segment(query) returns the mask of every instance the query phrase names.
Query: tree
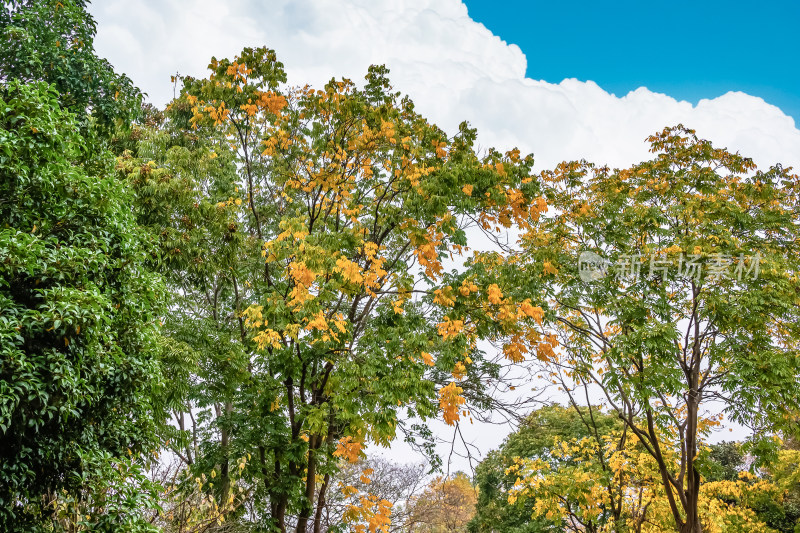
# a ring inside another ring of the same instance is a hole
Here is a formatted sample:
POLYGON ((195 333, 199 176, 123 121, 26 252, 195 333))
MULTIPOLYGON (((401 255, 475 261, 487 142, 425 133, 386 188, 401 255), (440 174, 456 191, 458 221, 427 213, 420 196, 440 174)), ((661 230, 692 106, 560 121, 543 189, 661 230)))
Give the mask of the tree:
POLYGON ((789 533, 795 532, 800 524, 800 465, 798 452, 784 445, 769 468, 759 469, 756 477, 748 475, 753 460, 744 453, 742 443, 736 442, 724 442, 710 445, 703 453, 708 453, 708 460, 701 471, 704 481, 708 484, 720 486, 725 482, 735 482, 743 478, 755 481, 762 480, 768 481, 775 489, 754 494, 750 490, 724 499, 730 505, 746 505, 757 515, 758 519, 774 530, 789 533))
POLYGON ((452 139, 415 112, 411 101, 391 91, 384 67, 371 67, 363 89, 348 80, 332 81, 321 90, 283 88, 284 72, 273 51, 247 48, 234 60, 212 60, 208 79, 185 78, 180 98, 170 104, 161 128, 144 134, 136 155, 122 157, 118 166, 136 188, 141 222, 152 228, 159 241, 162 262, 175 298, 165 325, 177 360, 192 361, 181 370, 183 407, 175 412, 176 424, 187 432, 171 444, 194 472, 219 473, 214 489, 223 502, 231 488, 229 471, 236 460, 250 455, 241 482, 254 495, 255 512, 240 518, 278 529, 320 530, 326 493, 340 457, 357 458, 368 441, 385 445, 401 430, 410 438, 416 429, 403 425, 399 414, 427 419, 442 409, 446 422, 454 424, 463 416, 467 396, 479 402, 485 397, 478 376, 498 374, 476 346, 477 338, 519 330, 537 314, 529 302, 503 301, 499 286, 477 285, 467 273, 446 273, 442 261, 465 250, 465 229, 474 215, 522 221, 530 209, 517 189, 530 170, 532 159, 492 151, 480 158, 474 151, 475 131, 464 125, 452 139))
POLYGON ((616 532, 669 531, 672 523, 668 515, 665 528, 664 514, 659 507, 662 502, 660 485, 656 480, 656 471, 652 466, 652 458, 642 453, 636 439, 629 439, 626 432, 615 431, 598 437, 592 436, 563 440, 557 439, 553 447, 545 457, 517 458, 507 473, 518 476, 508 496, 509 503, 515 503, 518 499, 533 500, 533 518, 549 522, 561 531, 578 532, 612 531, 616 532))
POLYGON ((438 477, 429 484, 423 493, 409 501, 410 516, 405 528, 408 532, 419 533, 466 533, 468 524, 475 512, 475 504, 477 500, 477 491, 466 474, 462 472, 458 472, 451 477, 438 477))
POLYGON ((117 126, 127 127, 139 114, 142 97, 141 93, 125 75, 116 73, 108 61, 94 55, 93 42, 96 31, 96 23, 86 9, 87 0, 5 0, 0 11, 0 37, 4 44, 0 53, 0 81, 5 83, 15 78, 26 82, 41 81, 54 84, 60 104, 74 113, 85 135, 91 120, 103 137, 108 137, 117 126))
POLYGON ((712 406, 721 406, 729 418, 754 429, 756 457, 777 446, 771 432, 796 430, 800 370, 798 304, 798 178, 779 165, 758 172, 751 160, 699 140, 692 131, 679 126, 650 137, 655 159, 619 171, 584 163, 565 163, 542 174, 551 211, 532 222, 521 238, 522 251, 505 264, 514 276, 527 278, 522 294, 547 304, 543 324, 561 345, 557 350, 540 350, 538 356, 548 376, 572 397, 598 393, 655 460, 676 529, 685 533, 702 531, 699 509, 702 457, 697 455, 703 435, 719 422, 712 406))
MULTIPOLYGON (((533 518, 555 521, 562 531, 651 532, 674 531, 674 520, 656 462, 636 438, 628 438, 624 432, 605 435, 598 441, 591 437, 558 441, 546 458, 519 459, 506 471, 519 476, 509 492, 509 503, 519 499, 534 500, 533 518)), ((698 500, 699 516, 707 532, 773 532, 764 511, 774 509, 782 497, 782 490, 766 477, 754 475, 742 469, 733 479, 704 480, 698 500)), ((667 459, 674 468, 678 461, 673 451, 667 459)), ((725 466, 708 459, 707 464, 722 470, 725 466)), ((714 451, 705 447, 703 453, 714 451)))
POLYGON ((78 526, 145 528, 137 519, 155 493, 143 477, 139 457, 147 457, 156 446, 154 439, 155 412, 150 393, 158 385, 159 367, 153 351, 154 329, 159 310, 159 279, 144 268, 145 256, 141 235, 129 207, 130 195, 114 175, 112 156, 79 136, 76 116, 59 106, 59 94, 48 84, 11 81, 0 91, 0 356, 0 523, 5 531, 34 531, 55 520, 71 520, 78 526))
POLYGON ((763 501, 755 509, 761 518, 771 527, 779 531, 790 533, 797 533, 800 529, 800 450, 790 445, 780 451, 777 458, 767 471, 769 478, 782 492, 781 498, 763 501))
MULTIPOLYGON (((532 533, 542 531, 564 530, 562 523, 564 517, 560 515, 555 519, 549 519, 534 512, 534 507, 537 502, 535 497, 517 497, 510 501, 509 494, 513 491, 518 478, 518 467, 521 460, 541 460, 555 464, 555 450, 560 442, 585 441, 588 457, 583 458, 598 475, 597 480, 610 477, 602 471, 610 471, 606 463, 602 462, 596 446, 590 451, 590 442, 604 444, 609 436, 621 429, 621 422, 595 408, 575 409, 554 404, 539 408, 526 417, 518 429, 507 437, 499 449, 491 451, 476 469, 475 483, 479 493, 474 517, 469 524, 469 532, 474 533, 501 531, 511 533, 532 533)), ((617 496, 616 486, 609 479, 605 479, 610 499, 617 496)), ((612 513, 613 507, 609 505, 600 521, 605 522, 612 513)), ((571 508, 579 507, 576 499, 570 502, 571 508)))
MULTIPOLYGON (((501 448, 491 452, 475 472, 480 492, 475 514, 469 526, 471 532, 510 531, 538 532, 543 531, 674 532, 673 519, 655 460, 615 416, 587 406, 562 407, 555 405, 535 410, 517 432, 512 433, 501 448)), ((704 482, 699 502, 700 514, 707 530, 724 532, 741 531, 792 531, 783 501, 782 476, 774 476, 764 471, 754 474, 748 473, 746 462, 738 443, 723 443, 700 448, 704 469, 704 482)))
MULTIPOLYGON (((426 477, 426 468, 424 464, 401 464, 376 456, 370 456, 355 463, 342 461, 339 470, 331 479, 331 490, 326 498, 322 522, 324 531, 333 531, 350 525, 345 518, 349 510, 352 517, 354 508, 360 511, 363 507, 360 500, 365 495, 372 496, 374 501, 385 501, 389 503, 391 511, 390 518, 391 522, 387 528, 389 533, 404 531, 410 517, 409 501, 424 489, 424 481, 426 477)), ((360 518, 363 513, 358 512, 356 518, 360 518)))

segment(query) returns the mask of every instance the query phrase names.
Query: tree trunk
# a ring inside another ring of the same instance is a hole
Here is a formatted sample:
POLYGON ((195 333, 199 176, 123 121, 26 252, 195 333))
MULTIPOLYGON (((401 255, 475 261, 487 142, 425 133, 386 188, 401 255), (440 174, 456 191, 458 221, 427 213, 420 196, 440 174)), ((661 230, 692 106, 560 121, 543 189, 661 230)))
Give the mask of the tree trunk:
POLYGON ((326 502, 326 493, 330 480, 330 474, 325 474, 322 485, 321 485, 318 496, 313 528, 313 533, 321 533, 321 524, 323 509, 326 502))
MULTIPOLYGON (((264 447, 260 445, 259 450, 259 456, 264 486, 270 499, 270 513, 275 525, 281 533, 285 533, 285 514, 288 503, 288 495, 281 493, 277 493, 273 484, 273 476, 270 475, 266 466, 266 451, 264 447)), ((280 461, 276 459, 274 466, 274 480, 279 480, 281 476, 281 468, 280 461)))
POLYGON ((306 479, 306 489, 305 500, 299 516, 296 529, 296 533, 306 533, 307 524, 314 506, 314 499, 316 491, 316 450, 319 446, 321 442, 321 437, 316 435, 309 438, 309 444, 308 461, 306 479))
POLYGON ((274 515, 275 522, 281 533, 286 533, 285 522, 285 515, 288 502, 288 496, 282 495, 279 499, 277 507, 275 517, 274 515))
POLYGON ((699 520, 696 515, 693 519, 688 519, 683 525, 680 529, 680 533, 702 533, 702 527, 699 520))
POLYGON ((697 453, 697 442, 699 407, 702 396, 699 390, 700 375, 701 347, 696 340, 693 350, 691 373, 689 377, 689 388, 686 400, 687 414, 686 441, 684 447, 686 475, 685 504, 686 520, 683 531, 687 533, 698 533, 702 531, 702 527, 699 517, 699 496, 701 480, 695 464, 695 460, 697 453))
POLYGON ((221 501, 222 505, 226 505, 228 500, 230 489, 230 459, 229 454, 230 436, 229 431, 225 425, 229 422, 229 418, 233 410, 233 406, 231 402, 226 402, 225 407, 225 413, 226 419, 221 430, 221 446, 223 453, 223 458, 221 464, 221 501))

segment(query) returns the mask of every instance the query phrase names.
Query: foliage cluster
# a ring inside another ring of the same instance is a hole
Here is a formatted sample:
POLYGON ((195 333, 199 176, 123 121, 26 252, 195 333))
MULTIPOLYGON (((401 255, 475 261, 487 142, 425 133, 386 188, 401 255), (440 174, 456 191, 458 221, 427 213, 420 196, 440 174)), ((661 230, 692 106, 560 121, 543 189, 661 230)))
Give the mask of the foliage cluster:
POLYGON ((797 437, 800 399, 800 242, 798 234, 800 179, 779 165, 760 171, 747 158, 712 145, 681 125, 650 137, 653 159, 619 170, 573 161, 533 175, 533 156, 476 147, 477 132, 464 122, 453 136, 430 123, 390 84, 386 67, 371 66, 363 84, 336 78, 321 88, 291 87, 274 50, 248 47, 233 59, 212 59, 205 78, 175 77, 180 93, 163 111, 142 104, 141 91, 93 52, 94 23, 83 0, 12 0, 0 9, 0 389, 0 528, 10 531, 353 532, 534 531, 793 531, 800 511, 797 437), (464 474, 436 478, 417 492, 422 473, 364 459, 366 447, 403 438, 440 467, 427 421, 439 416, 453 427, 501 407, 489 386, 503 381, 503 364, 528 365, 570 402, 537 409, 478 469, 474 483, 464 474), (754 430, 748 443, 708 446, 707 439, 725 418, 754 430), (497 244, 492 251, 470 251, 481 237, 497 244))

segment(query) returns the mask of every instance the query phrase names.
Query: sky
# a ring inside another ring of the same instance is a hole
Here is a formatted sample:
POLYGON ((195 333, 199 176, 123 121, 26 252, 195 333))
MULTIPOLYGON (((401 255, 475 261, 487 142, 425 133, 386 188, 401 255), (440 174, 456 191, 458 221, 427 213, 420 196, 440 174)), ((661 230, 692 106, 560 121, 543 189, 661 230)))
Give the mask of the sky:
POLYGON ((800 46, 795 29, 800 20, 800 2, 767 0, 757 4, 734 0, 673 0, 667 3, 636 0, 617 0, 609 2, 567 0, 559 2, 536 0, 504 2, 481 0, 466 0, 469 16, 506 41, 519 46, 528 59, 526 77, 557 83, 566 78, 595 81, 603 89, 620 96, 641 86, 695 103, 703 98, 713 98, 731 91, 741 91, 759 97, 780 108, 800 125, 800 46))
MULTIPOLYGON (((551 167, 561 161, 583 158, 617 167, 639 161, 649 156, 643 139, 666 126, 683 123, 719 145, 752 157, 763 167, 779 162, 796 166, 800 161, 800 132, 790 114, 764 95, 745 93, 736 85, 691 96, 647 80, 644 71, 658 71, 652 64, 669 63, 669 46, 640 64, 640 75, 633 70, 615 76, 582 57, 598 47, 587 35, 617 35, 622 24, 601 19, 573 26, 549 11, 536 15, 539 1, 519 10, 500 16, 478 3, 468 6, 455 0, 105 0, 89 6, 98 21, 97 50, 144 89, 155 104, 164 105, 174 92, 168 78, 175 73, 203 75, 211 56, 231 57, 243 47, 266 45, 275 49, 286 66, 292 84, 321 85, 334 76, 362 80, 369 64, 386 63, 396 88, 410 95, 422 113, 451 133, 465 119, 478 129, 481 147, 514 148, 535 154, 538 169, 551 167), (546 45, 523 37, 535 31, 551 32, 546 45), (486 25, 471 18, 469 8, 478 16, 491 18, 486 25), (527 33, 518 29, 531 19, 537 21, 527 33), (562 37, 548 28, 560 21, 562 37), (549 72, 535 73, 550 61, 549 72)), ((660 35, 672 28, 675 34, 673 48, 687 56, 718 58, 721 40, 709 37, 705 47, 690 47, 677 29, 689 16, 668 15, 662 10, 640 21, 630 14, 627 27, 648 24, 656 28, 633 35, 660 35)), ((741 30, 742 20, 770 21, 767 7, 763 17, 755 6, 745 14, 738 10, 738 25, 722 24, 727 41, 746 40, 755 63, 772 61, 779 45, 760 46, 790 18, 778 18, 758 38, 741 30)), ((782 70, 797 77, 789 36, 784 38, 782 70)), ((647 48, 643 43, 617 49, 616 64, 625 63, 627 50, 647 48)), ((716 79, 688 73, 677 84, 716 79)), ((713 28, 721 21, 706 15, 698 26, 713 28)), ((584 2, 580 6, 611 5, 615 2, 584 2)), ((572 14, 588 12, 573 3, 572 14)), ((769 84, 756 75, 753 83, 769 84)), ((707 72, 715 69, 709 58, 707 72)))
MULTIPOLYGON (((698 135, 751 158, 762 168, 779 162, 800 169, 800 133, 792 116, 798 117, 798 46, 789 29, 800 20, 797 5, 774 2, 748 4, 726 1, 652 3, 626 0, 610 2, 500 2, 441 0, 96 0, 89 8, 99 24, 95 49, 146 92, 151 102, 162 107, 174 95, 170 77, 176 73, 203 77, 211 56, 230 58, 246 46, 269 46, 286 66, 290 84, 319 86, 336 76, 361 82, 370 64, 387 64, 395 89, 411 96, 419 112, 452 134, 463 119, 478 129, 480 146, 534 153, 537 169, 549 168, 564 160, 584 159, 613 166, 631 165, 649 157, 644 138, 670 125, 682 123, 697 130, 698 135)), ((475 442, 483 454, 500 444, 510 427, 475 424, 464 428, 466 440, 475 442)), ((399 444, 388 453, 398 460, 415 459, 399 444)), ((452 433, 440 423, 436 428, 445 438, 452 433)), ((468 469, 468 463, 456 460, 453 469, 468 469)))

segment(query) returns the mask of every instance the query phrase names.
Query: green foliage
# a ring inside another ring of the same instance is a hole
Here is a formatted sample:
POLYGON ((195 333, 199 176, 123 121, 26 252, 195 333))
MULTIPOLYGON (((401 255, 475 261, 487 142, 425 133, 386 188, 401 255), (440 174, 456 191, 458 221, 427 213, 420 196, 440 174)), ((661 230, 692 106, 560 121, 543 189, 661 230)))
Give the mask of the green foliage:
POLYGON ((685 128, 676 126, 651 137, 653 159, 626 169, 614 170, 585 163, 566 163, 542 175, 550 211, 533 222, 522 238, 523 252, 509 267, 527 273, 524 294, 548 304, 544 325, 558 337, 559 351, 540 355, 548 375, 568 393, 583 396, 586 384, 597 388, 659 463, 677 527, 683 531, 698 531, 697 498, 701 481, 696 460, 700 439, 719 422, 707 410, 710 402, 721 401, 728 418, 754 428, 756 437, 749 446, 758 459, 773 457, 777 442, 771 438, 772 431, 796 431, 796 406, 800 401, 800 322, 797 287, 800 268, 800 241, 797 231, 800 180, 779 165, 758 172, 750 159, 714 147, 685 128), (585 279, 579 267, 582 252, 593 252, 609 265, 607 274, 585 279), (682 459, 672 468, 662 446, 682 459))
MULTIPOLYGON (((743 502, 732 500, 728 502, 732 505, 748 505, 764 523, 773 530, 786 533, 793 533, 800 525, 800 455, 796 450, 785 448, 779 451, 776 459, 770 468, 759 471, 759 476, 774 483, 781 491, 780 497, 776 498, 771 493, 754 494, 743 502)), ((734 481, 739 478, 740 473, 748 471, 753 458, 749 458, 744 454, 742 444, 737 442, 724 442, 710 445, 710 451, 702 473, 706 482, 725 481, 734 481)))
POLYGON ((739 472, 747 468, 744 463, 745 457, 740 443, 734 442, 723 442, 711 445, 707 458, 701 465, 700 472, 704 479, 709 482, 718 481, 734 481, 739 478, 739 472))
POLYGON ((74 113, 85 134, 90 117, 101 133, 108 134, 118 125, 125 127, 138 115, 142 98, 141 93, 125 75, 117 74, 109 62, 96 56, 93 47, 93 41, 96 31, 96 23, 86 9, 87 0, 6 0, 0 8, 0 40, 4 43, 0 51, 0 82, 18 79, 26 82, 44 81, 55 85, 60 104, 74 113))
POLYGON ((139 495, 121 488, 126 478, 141 480, 141 470, 129 458, 148 457, 153 449, 155 412, 149 397, 161 371, 153 356, 154 324, 158 310, 158 279, 144 268, 145 255, 125 187, 115 179, 111 155, 91 145, 79 134, 79 122, 58 104, 59 94, 48 84, 11 81, 0 92, 0 523, 5 531, 32 531, 58 514, 59 507, 79 500, 86 514, 98 512, 115 525, 130 523, 145 505, 147 491, 139 495))
POLYGON ((593 417, 589 417, 589 409, 582 408, 581 414, 575 409, 554 404, 536 410, 527 417, 516 431, 509 435, 499 449, 491 451, 476 469, 475 482, 478 489, 478 500, 476 506, 476 514, 468 526, 470 533, 489 533, 495 531, 514 533, 532 533, 563 530, 557 522, 534 516, 535 498, 521 498, 509 503, 509 494, 518 477, 517 471, 506 471, 514 465, 516 458, 552 460, 550 452, 557 443, 608 435, 621 429, 621 421, 593 409, 593 417))
MULTIPOLYGON (((222 476, 212 492, 223 502, 231 489, 229 471, 233 462, 248 456, 239 486, 251 491, 255 520, 278 527, 294 514, 301 529, 328 488, 323 481, 336 470, 337 454, 355 459, 367 441, 386 444, 395 437, 404 417, 431 418, 444 408, 452 423, 459 418, 459 392, 450 373, 457 366, 494 371, 475 347, 476 330, 466 331, 463 317, 469 310, 480 321, 480 305, 455 309, 438 292, 457 276, 443 273, 443 258, 462 251, 469 214, 495 209, 507 190, 528 174, 532 159, 510 160, 494 152, 484 161, 473 150, 474 132, 465 126, 453 139, 415 112, 411 101, 391 91, 384 68, 371 68, 364 89, 347 80, 332 81, 321 90, 282 87, 285 77, 273 51, 247 48, 235 60, 212 60, 208 79, 185 79, 181 97, 172 102, 157 129, 139 131, 138 153, 122 156, 119 167, 136 189, 139 220, 152 229, 160 250, 159 264, 167 276, 174 296, 166 326, 174 343, 193 358, 179 371, 183 404, 174 417, 188 432, 171 443, 193 471, 206 474, 216 467, 222 476), (188 413, 197 414, 189 428, 188 413)), ((501 329, 483 313, 484 331, 501 329)), ((474 399, 485 393, 474 386, 474 399)))

